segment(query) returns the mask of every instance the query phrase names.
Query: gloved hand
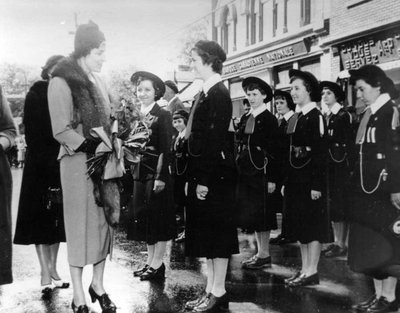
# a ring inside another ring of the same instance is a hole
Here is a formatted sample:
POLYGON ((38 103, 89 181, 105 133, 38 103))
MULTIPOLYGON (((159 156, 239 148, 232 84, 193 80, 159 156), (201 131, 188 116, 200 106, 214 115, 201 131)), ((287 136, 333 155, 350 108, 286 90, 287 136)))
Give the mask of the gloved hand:
POLYGON ((76 150, 76 152, 83 152, 91 154, 94 154, 98 145, 99 145, 99 141, 97 141, 90 139, 85 139, 85 140, 76 150))

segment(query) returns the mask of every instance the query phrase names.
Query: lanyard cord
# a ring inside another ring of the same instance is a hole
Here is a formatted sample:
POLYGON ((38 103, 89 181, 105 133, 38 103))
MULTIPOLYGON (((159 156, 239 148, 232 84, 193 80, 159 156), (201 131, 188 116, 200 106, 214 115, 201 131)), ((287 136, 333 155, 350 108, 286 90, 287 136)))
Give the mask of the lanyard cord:
POLYGON ((347 152, 345 152, 343 158, 340 160, 335 159, 333 155, 332 154, 330 147, 328 150, 331 158, 335 163, 342 163, 344 160, 345 162, 345 160, 347 156, 347 152))
POLYGON ((268 165, 269 161, 267 156, 264 157, 264 163, 262 167, 257 167, 257 166, 253 160, 251 152, 250 143, 250 139, 251 135, 248 135, 248 143, 247 141, 248 147, 249 157, 252 164, 255 169, 260 170, 264 170, 265 173, 266 167, 268 165))
POLYGON ((375 192, 379 187, 381 183, 383 176, 386 175, 386 170, 384 169, 380 172, 377 184, 373 189, 369 191, 365 189, 364 185, 363 172, 363 151, 362 153, 363 144, 360 144, 360 153, 359 151, 360 157, 360 181, 361 187, 364 193, 369 194, 371 194, 375 192))
POLYGON ((187 168, 187 162, 185 162, 185 164, 184 168, 182 172, 179 172, 178 165, 178 161, 175 157, 175 162, 176 174, 179 176, 181 176, 186 172, 187 168))

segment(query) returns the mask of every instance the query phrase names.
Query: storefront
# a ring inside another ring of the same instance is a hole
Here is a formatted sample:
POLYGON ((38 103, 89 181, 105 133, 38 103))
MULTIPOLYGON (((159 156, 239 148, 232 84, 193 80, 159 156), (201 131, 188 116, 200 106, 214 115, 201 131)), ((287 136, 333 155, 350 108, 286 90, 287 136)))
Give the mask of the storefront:
MULTIPOLYGON (((319 78, 321 69, 320 62, 320 58, 323 52, 319 49, 315 49, 310 53, 311 44, 309 40, 305 39, 298 40, 290 44, 283 45, 278 48, 273 48, 265 49, 261 52, 257 53, 250 57, 243 57, 239 60, 236 58, 224 66, 222 77, 228 84, 233 104, 233 109, 234 116, 240 116, 243 112, 242 103, 245 96, 241 84, 243 79, 250 76, 255 76, 267 82, 274 89, 283 89, 288 90, 290 85, 288 73, 291 68, 295 68, 311 72, 319 78)), ((270 108, 272 112, 274 108, 270 108)))
MULTIPOLYGON (((395 27, 381 31, 342 43, 338 45, 341 62, 341 67, 343 70, 340 78, 348 84, 348 75, 342 74, 352 69, 357 69, 362 66, 368 64, 374 64, 382 68, 386 73, 394 82, 397 88, 400 89, 400 24, 395 27)), ((352 88, 348 88, 348 98, 349 102, 356 106, 358 106, 354 92, 352 92, 352 88)))

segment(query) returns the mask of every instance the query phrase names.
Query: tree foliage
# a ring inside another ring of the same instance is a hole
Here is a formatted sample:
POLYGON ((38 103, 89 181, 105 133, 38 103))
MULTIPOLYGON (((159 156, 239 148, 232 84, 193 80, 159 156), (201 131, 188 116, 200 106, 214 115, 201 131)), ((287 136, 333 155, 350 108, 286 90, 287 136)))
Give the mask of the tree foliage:
POLYGON ((25 96, 30 87, 36 81, 40 79, 40 69, 35 68, 30 66, 18 64, 4 63, 0 65, 0 84, 7 95, 18 95, 25 96))

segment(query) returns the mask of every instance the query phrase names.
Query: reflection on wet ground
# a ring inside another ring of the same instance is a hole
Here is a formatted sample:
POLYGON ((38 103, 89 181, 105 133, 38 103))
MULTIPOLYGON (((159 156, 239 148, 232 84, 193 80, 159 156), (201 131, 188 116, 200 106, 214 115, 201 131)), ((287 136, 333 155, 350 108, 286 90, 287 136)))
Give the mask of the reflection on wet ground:
MULTIPOLYGON (((345 258, 321 259, 320 268, 321 285, 292 289, 284 286, 283 279, 291 275, 300 264, 299 249, 296 244, 282 246, 272 246, 273 268, 255 271, 241 270, 240 263, 242 259, 250 257, 254 252, 254 245, 252 235, 239 234, 241 255, 234 255, 231 260, 227 280, 227 289, 231 297, 230 309, 231 313, 244 312, 325 313, 348 312, 351 304, 369 297, 371 293, 371 282, 363 276, 353 273, 348 269, 345 258)), ((116 237, 116 248, 111 262, 107 261, 105 280, 106 289, 113 301, 117 304, 119 313, 152 312, 184 312, 184 303, 199 294, 205 284, 205 260, 184 259, 184 244, 169 243, 165 263, 167 267, 166 280, 160 283, 143 282, 132 276, 132 272, 143 264, 146 258, 144 244, 134 243, 126 240, 124 229, 120 228, 116 237)), ((39 267, 35 251, 33 246, 14 246, 13 268, 14 272, 14 283, 0 287, 0 313, 57 313, 71 312, 72 288, 55 290, 49 298, 42 300, 39 282, 39 267)), ((62 243, 59 255, 59 272, 64 279, 69 279, 69 273, 66 255, 66 246, 62 243)), ((87 266, 84 271, 84 287, 89 288, 92 268, 87 266)), ((92 312, 102 312, 97 302, 92 305, 88 295, 87 300, 92 312)), ((14 170, 14 183, 18 186, 20 179, 19 174, 14 170)), ((15 200, 13 216, 15 222, 16 206, 15 200)), ((14 199, 18 199, 15 189, 14 199)))

